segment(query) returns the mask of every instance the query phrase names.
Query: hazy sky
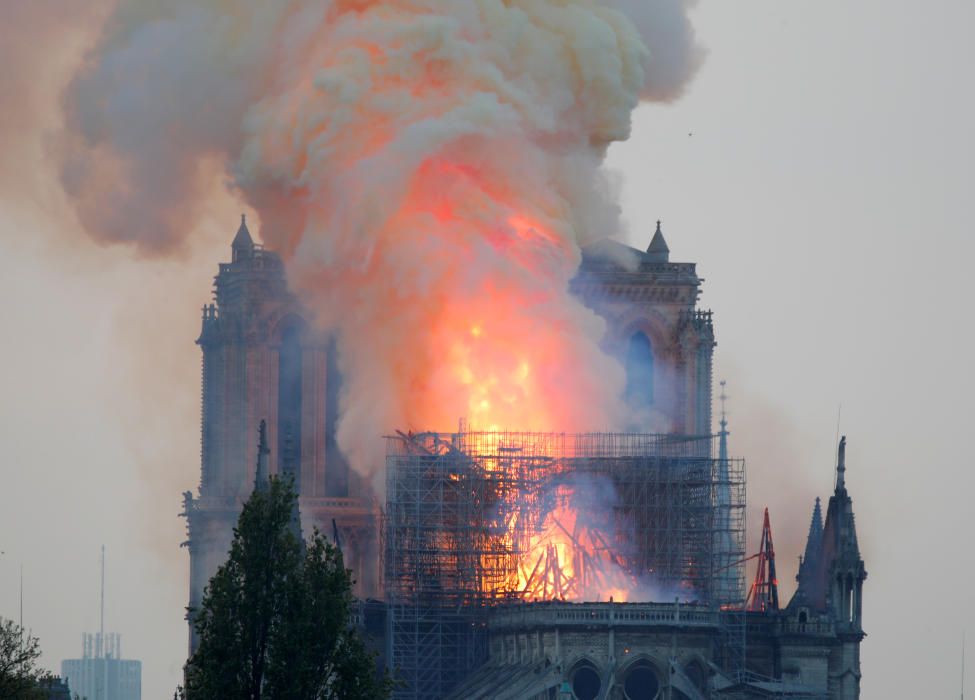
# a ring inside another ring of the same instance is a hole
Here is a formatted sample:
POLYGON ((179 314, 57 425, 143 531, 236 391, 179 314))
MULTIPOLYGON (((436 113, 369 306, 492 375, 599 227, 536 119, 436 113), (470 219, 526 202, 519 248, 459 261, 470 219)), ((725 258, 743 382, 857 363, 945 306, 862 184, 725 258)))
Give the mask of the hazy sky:
MULTIPOLYGON (((692 14, 708 59, 686 95, 671 106, 640 108, 631 140, 611 150, 610 166, 620 174, 629 241, 643 247, 660 217, 675 261, 696 261, 706 281, 702 304, 716 311, 717 377, 728 379, 732 451, 748 460, 749 537, 757 539, 761 508, 770 505, 782 584, 789 591, 815 497, 831 492, 837 416, 849 441, 847 478, 868 575, 864 598, 863 698, 954 697, 958 694, 961 631, 975 628, 969 592, 975 571, 969 510, 975 487, 967 433, 974 422, 971 320, 972 196, 975 179, 975 51, 971 37, 975 6, 963 0, 826 0, 704 0, 692 14)), ((219 261, 227 260, 240 206, 225 192, 215 171, 212 197, 182 260, 142 261, 125 249, 96 247, 79 233, 45 156, 48 131, 58 125, 57 94, 96 18, 76 10, 69 31, 49 26, 15 0, 0 41, 7 76, 1 77, 0 278, 2 349, 0 400, 0 615, 17 619, 20 566, 24 572, 24 623, 40 638, 49 668, 81 652, 81 633, 98 628, 98 546, 108 547, 107 627, 122 634, 123 655, 143 660, 144 697, 166 697, 176 684, 185 652, 187 569, 179 493, 196 486, 199 470, 199 315, 219 261)))

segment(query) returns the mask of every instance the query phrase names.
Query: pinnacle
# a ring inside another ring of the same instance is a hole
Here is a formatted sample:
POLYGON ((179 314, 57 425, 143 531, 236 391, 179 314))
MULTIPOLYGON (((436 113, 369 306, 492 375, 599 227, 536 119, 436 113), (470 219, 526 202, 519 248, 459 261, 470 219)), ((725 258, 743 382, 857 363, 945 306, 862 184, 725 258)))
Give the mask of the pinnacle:
POLYGON ((246 224, 245 214, 241 214, 241 223, 233 240, 232 245, 233 248, 253 248, 254 243, 246 224))
POLYGON ((657 227, 649 246, 647 250, 647 254, 651 262, 669 262, 669 249, 662 232, 661 223, 658 219, 657 227))

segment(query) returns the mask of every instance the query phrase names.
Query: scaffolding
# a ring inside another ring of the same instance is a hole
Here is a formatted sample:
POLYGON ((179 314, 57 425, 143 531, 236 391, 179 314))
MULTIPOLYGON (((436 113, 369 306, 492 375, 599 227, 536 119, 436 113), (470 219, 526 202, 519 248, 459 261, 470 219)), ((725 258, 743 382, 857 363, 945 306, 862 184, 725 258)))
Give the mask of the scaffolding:
POLYGON ((404 685, 395 695, 404 698, 439 697, 484 658, 484 612, 497 603, 544 599, 597 600, 620 590, 619 576, 627 578, 630 598, 682 599, 716 607, 742 604, 744 567, 733 563, 744 559, 744 462, 716 456, 717 441, 711 436, 599 433, 462 432, 454 433, 401 433, 387 440, 387 501, 384 517, 384 587, 389 610, 387 639, 389 662, 404 685), (547 539, 550 535, 571 546, 568 553, 547 539), (566 506, 573 515, 570 522, 556 517, 566 506))

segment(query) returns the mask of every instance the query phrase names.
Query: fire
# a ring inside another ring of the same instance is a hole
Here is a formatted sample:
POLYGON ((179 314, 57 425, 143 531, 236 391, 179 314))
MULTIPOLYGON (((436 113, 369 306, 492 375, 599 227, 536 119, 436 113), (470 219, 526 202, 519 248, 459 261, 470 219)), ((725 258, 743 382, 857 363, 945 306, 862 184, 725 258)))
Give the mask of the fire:
POLYGON ((383 462, 374 438, 400 426, 444 430, 464 416, 472 428, 541 431, 613 430, 625 424, 624 377, 618 360, 604 352, 605 322, 568 291, 585 241, 613 233, 617 208, 607 199, 599 168, 607 143, 627 136, 630 111, 639 99, 644 49, 625 16, 596 4, 572 1, 575 13, 564 14, 564 2, 548 1, 510 4, 474 2, 469 13, 453 3, 353 3, 326 14, 313 46, 284 53, 287 59, 269 73, 275 89, 248 114, 245 156, 238 167, 247 192, 255 193, 267 244, 285 253, 290 282, 322 326, 336 332, 344 389, 336 440, 355 468, 367 473, 383 462))
POLYGON ((587 601, 610 600, 621 602, 628 600, 637 586, 637 580, 626 571, 610 544, 612 535, 607 534, 607 522, 601 522, 598 514, 581 512, 575 505, 575 488, 561 485, 554 495, 555 505, 547 512, 539 532, 530 536, 529 543, 518 564, 518 592, 524 600, 560 600, 587 601))
MULTIPOLYGON (((461 386, 466 388, 467 395, 465 416, 473 427, 496 431, 500 426, 509 424, 513 414, 521 412, 523 404, 530 402, 537 416, 544 408, 534 401, 533 393, 539 390, 532 382, 532 360, 525 358, 523 352, 513 352, 509 355, 503 347, 499 350, 494 344, 494 337, 488 333, 487 324, 477 323, 470 326, 467 337, 460 336, 455 343, 451 359, 453 365, 452 372, 461 386)), ((551 361, 551 357, 546 357, 543 350, 540 361, 551 361)))
POLYGON ((368 478, 383 461, 378 437, 398 427, 445 429, 466 413, 480 425, 566 431, 615 429, 625 422, 622 370, 603 350, 604 324, 568 291, 585 243, 620 232, 618 206, 601 167, 610 144, 628 138, 633 111, 641 99, 668 100, 678 96, 700 61, 686 12, 660 3, 577 0, 385 0, 177 3, 118 0, 97 42, 66 88, 61 178, 87 230, 99 239, 135 242, 143 253, 180 250, 211 190, 199 185, 216 167, 225 169, 233 190, 259 215, 261 239, 288 265, 288 282, 323 331, 336 338, 344 388, 336 441, 354 468, 368 478))

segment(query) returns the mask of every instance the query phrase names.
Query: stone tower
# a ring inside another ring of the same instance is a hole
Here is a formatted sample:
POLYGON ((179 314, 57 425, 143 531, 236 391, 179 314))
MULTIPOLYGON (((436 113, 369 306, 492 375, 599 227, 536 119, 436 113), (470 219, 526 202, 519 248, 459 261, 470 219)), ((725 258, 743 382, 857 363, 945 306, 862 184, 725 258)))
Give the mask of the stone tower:
POLYGON ((833 697, 843 700, 853 700, 859 697, 861 672, 859 646, 864 636, 862 625, 862 598, 863 584, 867 574, 858 546, 852 502, 845 485, 845 454, 846 440, 845 435, 839 443, 835 490, 829 501, 824 529, 819 579, 825 595, 825 606, 835 621, 839 645, 834 649, 831 660, 830 684, 833 690, 833 697))
POLYGON ((309 316, 288 288, 281 257, 254 242, 243 217, 231 246, 231 262, 220 264, 214 283, 214 302, 203 308, 201 333, 197 341, 202 353, 201 475, 198 494, 184 493, 191 567, 189 607, 199 604, 205 585, 227 555, 239 509, 253 487, 259 456, 257 429, 265 420, 269 452, 261 455, 269 474, 290 475, 296 484, 305 533, 316 527, 331 536, 335 519, 347 563, 357 572, 360 594, 370 595, 377 583, 375 502, 368 488, 352 473, 334 441, 339 382, 333 342, 310 325, 309 316))
POLYGON ((838 446, 835 490, 828 503, 825 526, 822 521, 820 501, 816 499, 807 543, 797 577, 798 587, 785 613, 799 631, 811 634, 828 629, 832 638, 826 654, 822 654, 816 659, 795 649, 796 667, 802 669, 806 677, 823 678, 828 686, 830 698, 837 700, 854 700, 859 697, 861 673, 860 660, 860 645, 865 635, 862 624, 863 607, 862 602, 863 584, 867 575, 858 544, 852 502, 845 484, 845 459, 846 439, 844 435, 838 446))
POLYGON ((647 251, 641 251, 606 238, 585 248, 580 270, 571 287, 574 294, 607 321, 606 349, 620 359, 627 371, 627 399, 633 409, 634 423, 627 430, 694 435, 710 435, 712 431, 712 360, 715 341, 711 312, 698 309, 697 302, 703 280, 696 274, 696 263, 672 263, 659 221, 647 251))

